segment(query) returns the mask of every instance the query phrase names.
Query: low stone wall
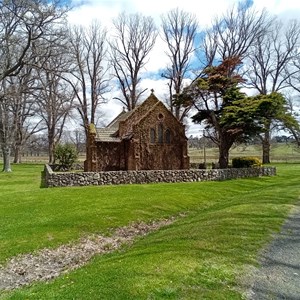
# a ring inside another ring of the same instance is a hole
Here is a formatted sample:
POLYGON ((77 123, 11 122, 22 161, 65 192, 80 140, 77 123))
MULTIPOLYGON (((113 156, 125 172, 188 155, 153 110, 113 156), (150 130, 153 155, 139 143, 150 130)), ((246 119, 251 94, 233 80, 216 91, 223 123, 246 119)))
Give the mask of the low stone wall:
POLYGON ((272 176, 276 175, 276 167, 262 167, 239 169, 210 169, 170 170, 156 170, 134 171, 120 171, 98 172, 53 172, 49 165, 46 165, 43 173, 43 186, 48 187, 79 186, 96 185, 139 184, 165 182, 169 183, 180 182, 214 181, 226 180, 230 179, 265 176, 272 176))

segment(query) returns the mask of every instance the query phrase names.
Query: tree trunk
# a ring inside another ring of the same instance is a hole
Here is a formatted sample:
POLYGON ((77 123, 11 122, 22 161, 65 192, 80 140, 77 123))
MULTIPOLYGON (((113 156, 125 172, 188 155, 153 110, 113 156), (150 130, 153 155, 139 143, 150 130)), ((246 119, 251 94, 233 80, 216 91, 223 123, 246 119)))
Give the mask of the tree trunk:
POLYGON ((55 162, 54 156, 55 144, 55 128, 53 127, 51 127, 48 132, 48 150, 49 164, 54 164, 55 162))
POLYGON ((219 147, 219 159, 218 164, 219 162, 219 168, 223 169, 228 168, 229 151, 229 149, 223 147, 219 147))
POLYGON ((180 107, 178 106, 176 106, 175 111, 175 116, 178 121, 180 121, 180 116, 181 118, 180 113, 180 107))
POLYGON ((2 145, 3 161, 3 167, 2 172, 10 172, 12 171, 10 161, 10 149, 9 147, 4 145, 3 147, 2 145))
POLYGON ((49 164, 53 164, 55 163, 54 154, 54 143, 53 141, 49 141, 49 164))
POLYGON ((229 137, 227 136, 225 136, 220 138, 219 151, 219 159, 218 164, 219 162, 219 168, 223 169, 228 168, 229 158, 229 151, 232 144, 232 143, 229 142, 229 137))
POLYGON ((262 139, 262 163, 265 164, 269 164, 270 162, 270 132, 268 129, 264 134, 263 138, 262 139))
POLYGON ((20 164, 21 162, 21 145, 16 144, 14 150, 14 158, 13 162, 17 164, 20 164))

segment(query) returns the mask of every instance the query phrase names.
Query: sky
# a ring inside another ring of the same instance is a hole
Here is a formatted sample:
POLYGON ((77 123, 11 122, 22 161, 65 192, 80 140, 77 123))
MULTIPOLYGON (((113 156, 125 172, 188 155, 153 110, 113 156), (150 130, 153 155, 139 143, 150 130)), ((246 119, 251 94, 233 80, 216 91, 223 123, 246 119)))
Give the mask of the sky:
MULTIPOLYGON (((87 27, 93 19, 97 19, 101 24, 107 28, 109 33, 112 28, 112 19, 117 17, 119 13, 124 11, 128 13, 140 13, 146 16, 151 16, 159 29, 161 16, 176 8, 194 14, 198 21, 201 29, 208 27, 214 17, 220 15, 233 5, 238 3, 238 0, 155 0, 148 1, 138 0, 70 0, 73 7, 69 14, 68 20, 72 24, 79 24, 87 27)), ((163 49, 162 43, 158 38, 156 44, 149 57, 149 61, 146 65, 144 72, 144 79, 141 84, 141 88, 148 88, 149 92, 144 94, 145 99, 150 93, 150 89, 154 89, 155 96, 162 100, 167 97, 167 88, 166 81, 159 76, 162 68, 166 65, 168 61, 163 49), (157 77, 152 75, 157 73, 157 77)), ((300 18, 300 0, 247 0, 258 10, 266 9, 269 13, 275 15, 284 20, 300 18)), ((115 96, 112 94, 107 104, 103 105, 102 109, 107 123, 123 110, 121 104, 112 99, 115 96)), ((188 129, 187 136, 194 135, 201 135, 202 130, 198 125, 194 125, 188 120, 188 129)))

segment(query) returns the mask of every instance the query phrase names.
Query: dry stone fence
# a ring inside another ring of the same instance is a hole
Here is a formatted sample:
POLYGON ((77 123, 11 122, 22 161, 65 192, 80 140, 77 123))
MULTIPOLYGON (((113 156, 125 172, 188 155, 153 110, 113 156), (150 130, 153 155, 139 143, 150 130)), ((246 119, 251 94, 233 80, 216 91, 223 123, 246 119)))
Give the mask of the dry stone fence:
POLYGON ((224 180, 264 176, 272 176, 276 175, 276 168, 274 167, 233 168, 225 169, 200 169, 178 170, 150 170, 128 171, 116 171, 94 172, 80 172, 76 171, 72 172, 54 172, 50 165, 45 165, 42 177, 43 179, 43 186, 48 187, 80 186, 97 185, 140 184, 165 182, 167 183, 182 182, 217 181, 224 180))

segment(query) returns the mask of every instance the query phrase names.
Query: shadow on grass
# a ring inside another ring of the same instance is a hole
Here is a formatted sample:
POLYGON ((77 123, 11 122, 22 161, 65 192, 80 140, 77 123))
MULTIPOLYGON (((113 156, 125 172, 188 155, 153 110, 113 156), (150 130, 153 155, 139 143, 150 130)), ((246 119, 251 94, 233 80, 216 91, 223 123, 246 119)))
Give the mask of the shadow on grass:
POLYGON ((47 188, 46 177, 46 173, 44 169, 42 172, 41 170, 41 175, 40 188, 47 188))

